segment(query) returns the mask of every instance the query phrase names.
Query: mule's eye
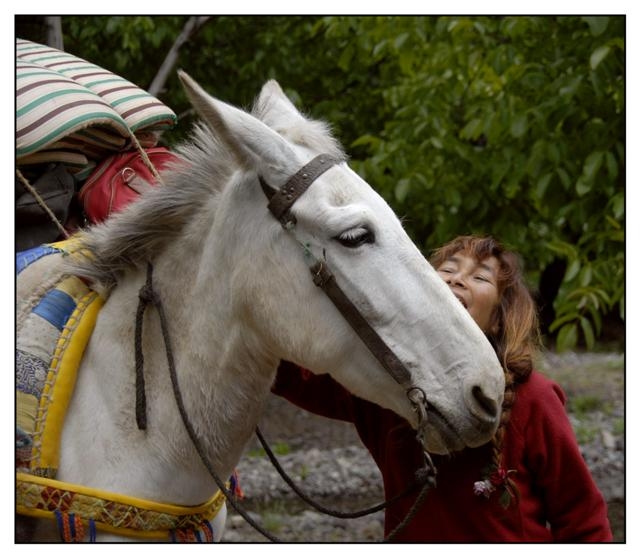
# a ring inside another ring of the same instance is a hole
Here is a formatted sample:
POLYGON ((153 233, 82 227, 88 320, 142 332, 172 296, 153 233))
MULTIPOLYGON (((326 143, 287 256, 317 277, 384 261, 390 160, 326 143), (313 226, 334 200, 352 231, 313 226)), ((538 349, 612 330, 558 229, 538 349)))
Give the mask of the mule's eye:
POLYGON ((372 231, 365 227, 358 227, 344 232, 334 238, 342 245, 348 248, 355 248, 365 244, 371 244, 375 242, 375 236, 372 231))

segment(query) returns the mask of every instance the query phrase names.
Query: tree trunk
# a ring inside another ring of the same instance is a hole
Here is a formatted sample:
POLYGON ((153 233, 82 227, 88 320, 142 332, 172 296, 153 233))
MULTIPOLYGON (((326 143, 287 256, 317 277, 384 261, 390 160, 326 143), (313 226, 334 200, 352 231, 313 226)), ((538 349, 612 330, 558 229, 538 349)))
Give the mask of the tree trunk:
POLYGON ((175 41, 148 89, 148 93, 157 97, 163 89, 166 82, 177 61, 180 48, 194 35, 198 32, 201 28, 210 18, 209 16, 192 16, 187 21, 182 31, 175 41))
POLYGON ((62 29, 61 16, 45 16, 46 34, 47 32, 46 43, 47 45, 62 51, 64 50, 64 45, 62 29))
POLYGON ((29 16, 16 16, 15 23, 16 37, 27 40, 46 45, 60 50, 64 50, 62 27, 61 16, 27 15, 29 16))

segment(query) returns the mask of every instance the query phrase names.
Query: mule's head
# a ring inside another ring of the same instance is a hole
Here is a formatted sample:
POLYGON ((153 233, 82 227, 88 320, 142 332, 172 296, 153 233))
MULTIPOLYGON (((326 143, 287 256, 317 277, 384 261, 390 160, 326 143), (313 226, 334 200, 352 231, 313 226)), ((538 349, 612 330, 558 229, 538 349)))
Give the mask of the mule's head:
POLYGON ((265 84, 252 115, 209 97, 187 74, 180 74, 191 101, 216 136, 238 159, 239 169, 220 203, 236 204, 227 219, 216 217, 217 225, 238 240, 237 255, 225 259, 233 268, 233 303, 255 337, 262 339, 263 350, 319 373, 330 373, 352 393, 396 412, 417 427, 417 415, 406 394, 407 385, 402 386, 387 373, 328 298, 313 282, 308 266, 315 260, 327 261, 343 291, 411 374, 409 384, 421 388, 427 396, 426 450, 440 453, 481 445, 491 438, 499 422, 504 386, 504 373, 488 340, 456 298, 408 237, 394 213, 379 195, 342 161, 320 175, 290 209, 296 224, 287 230, 270 214, 258 178, 279 189, 289 178, 321 151, 340 158, 341 151, 324 126, 301 115, 274 81, 265 84))

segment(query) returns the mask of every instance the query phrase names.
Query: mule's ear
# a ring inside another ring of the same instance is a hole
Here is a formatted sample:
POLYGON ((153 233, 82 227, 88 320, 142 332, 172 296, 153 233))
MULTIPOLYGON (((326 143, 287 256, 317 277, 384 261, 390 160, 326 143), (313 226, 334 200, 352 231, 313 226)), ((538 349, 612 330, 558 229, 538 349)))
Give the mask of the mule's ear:
POLYGON ((273 129, 280 133, 295 126, 306 120, 283 91, 278 82, 274 80, 269 80, 263 87, 252 112, 259 119, 273 129))
POLYGON ((198 113, 219 138, 234 154, 243 166, 254 169, 268 180, 272 180, 274 185, 282 181, 282 176, 288 176, 297 163, 295 152, 284 138, 254 116, 216 99, 207 94, 198 83, 182 70, 178 73, 190 101, 198 113))

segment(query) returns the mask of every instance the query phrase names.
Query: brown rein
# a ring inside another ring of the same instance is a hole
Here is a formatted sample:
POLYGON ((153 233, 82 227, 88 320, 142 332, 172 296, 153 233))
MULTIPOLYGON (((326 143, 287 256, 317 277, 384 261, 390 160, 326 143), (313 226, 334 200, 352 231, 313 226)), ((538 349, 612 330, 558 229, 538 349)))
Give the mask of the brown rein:
MULTIPOLYGON (((136 418, 139 429, 145 430, 147 425, 146 414, 146 398, 144 392, 143 354, 141 344, 144 313, 148 304, 155 306, 159 316, 163 341, 175 400, 182 420, 189 437, 205 467, 231 506, 252 527, 272 542, 283 542, 256 522, 239 504, 235 496, 226 486, 215 471, 200 440, 197 435, 186 410, 178 380, 166 315, 160 297, 153 288, 153 266, 149 263, 147 267, 147 279, 139 293, 139 301, 136 317, 135 340, 136 375, 136 418)), ((413 482, 401 493, 390 499, 370 508, 354 512, 345 512, 326 508, 313 500, 299 488, 283 469, 262 435, 258 427, 256 434, 272 463, 283 479, 301 499, 322 513, 344 519, 356 518, 371 514, 383 509, 421 487, 421 491, 406 516, 382 542, 390 542, 414 517, 430 489, 435 486, 435 478, 436 470, 428 453, 424 452, 425 466, 417 470, 413 482)))
MULTIPOLYGON (((215 472, 194 429, 186 412, 177 378, 166 318, 160 298, 153 288, 153 268, 149 262, 147 269, 147 279, 139 294, 140 301, 136 313, 135 342, 136 394, 136 421, 139 429, 146 430, 146 401, 143 370, 144 360, 142 349, 142 325, 146 306, 151 303, 158 311, 173 390, 180 414, 188 434, 206 468, 233 508, 256 530, 273 542, 281 541, 259 525, 243 510, 215 472)), ((326 261, 314 259, 310 269, 315 284, 322 289, 386 371, 403 387, 418 417, 418 439, 422 446, 427 420, 427 400, 423 389, 411 385, 411 376, 408 370, 367 321, 339 286, 326 261)), ((356 518, 379 511, 421 486, 421 491, 403 521, 384 539, 389 542, 408 524, 417 512, 428 492, 435 484, 436 469, 428 453, 424 450, 425 466, 417 471, 414 480, 405 491, 391 499, 368 509, 356 512, 345 512, 329 509, 315 502, 296 486, 280 465, 257 427, 256 434, 273 464, 284 480, 302 499, 320 512, 340 518, 356 518)), ((319 176, 343 160, 324 154, 316 157, 293 175, 281 189, 276 190, 259 177, 260 184, 269 201, 268 208, 284 229, 290 231, 295 227, 296 221, 289 209, 319 176)))
POLYGON ((138 427, 142 430, 146 429, 146 399, 144 392, 143 364, 141 343, 144 312, 148 304, 155 306, 159 316, 163 341, 175 400, 184 425, 191 440, 203 464, 231 506, 255 529, 273 542, 282 542, 277 538, 265 530, 251 518, 249 514, 238 505, 235 495, 227 488, 225 484, 215 471, 200 440, 196 434, 185 407, 177 376, 167 321, 161 299, 153 288, 152 276, 154 271, 152 265, 148 262, 147 271, 147 279, 145 285, 140 289, 138 310, 136 316, 135 348, 136 362, 136 416, 138 427))
MULTIPOLYGON (((315 260, 310 269, 314 283, 322 289, 387 372, 401 385, 409 389, 412 376, 403 364, 372 327, 340 287, 325 260, 315 260)), ((286 230, 290 230, 295 226, 296 220, 289 210, 315 180, 334 165, 340 164, 344 161, 325 154, 317 156, 295 173, 279 191, 267 184, 262 177, 258 177, 262 188, 269 201, 268 207, 270 211, 286 230)))

